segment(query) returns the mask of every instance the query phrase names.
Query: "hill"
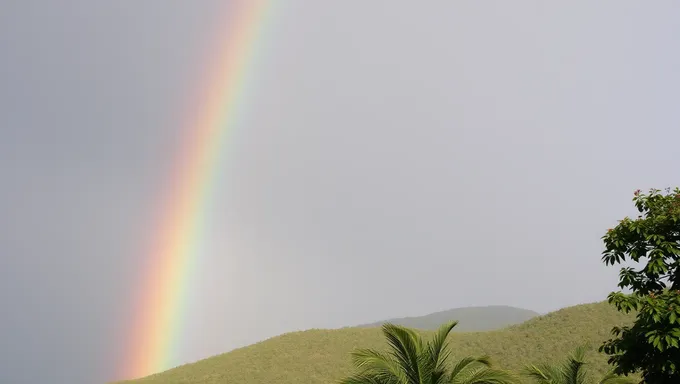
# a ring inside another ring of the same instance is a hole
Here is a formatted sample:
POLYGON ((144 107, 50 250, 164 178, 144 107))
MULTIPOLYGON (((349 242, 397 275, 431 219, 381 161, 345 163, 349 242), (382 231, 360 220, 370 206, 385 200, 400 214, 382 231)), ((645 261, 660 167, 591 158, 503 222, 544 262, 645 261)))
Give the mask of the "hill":
POLYGON ((436 330, 439 326, 445 322, 458 319, 459 323, 454 330, 457 332, 464 332, 485 331, 501 329, 511 325, 519 324, 540 315, 539 313, 524 309, 507 306, 485 306, 483 307, 471 307, 457 308, 429 314, 424 316, 398 318, 362 325, 358 327, 378 327, 387 322, 413 328, 425 330, 436 330))
MULTIPOLYGON (((334 330, 310 330, 285 334, 262 342, 144 378, 125 382, 131 384, 212 384, 232 383, 265 384, 332 383, 350 372, 351 368, 349 352, 356 347, 384 348, 385 343, 379 328, 354 327, 334 330)), ((609 332, 612 326, 630 323, 634 315, 625 315, 618 312, 606 302, 574 306, 559 310, 501 330, 481 332, 455 333, 451 337, 451 346, 454 357, 485 353, 490 355, 500 367, 516 370, 521 369, 525 363, 561 360, 579 344, 589 342, 595 347, 610 336, 609 332)), ((591 371, 602 373, 607 370, 606 357, 593 351, 588 355, 591 371)))

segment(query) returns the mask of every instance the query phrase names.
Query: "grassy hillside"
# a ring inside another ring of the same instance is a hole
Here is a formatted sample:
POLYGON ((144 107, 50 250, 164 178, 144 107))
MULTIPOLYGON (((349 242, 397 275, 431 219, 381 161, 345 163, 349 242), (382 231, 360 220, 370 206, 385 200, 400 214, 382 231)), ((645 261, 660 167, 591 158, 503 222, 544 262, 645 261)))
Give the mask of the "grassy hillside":
MULTIPOLYGON (((235 383, 244 384, 267 384, 332 383, 351 371, 349 351, 357 347, 383 348, 385 344, 379 328, 363 328, 357 327, 334 330, 312 330, 285 334, 262 342, 141 379, 125 382, 131 384, 216 384, 235 383)), ((490 355, 499 366, 510 369, 520 369, 527 362, 562 359, 579 344, 589 341, 596 348, 602 340, 608 339, 611 326, 629 323, 634 318, 619 313, 606 303, 595 303, 566 308, 502 330, 482 332, 458 333, 452 335, 451 346, 455 356, 485 353, 490 355)), ((589 356, 592 371, 603 372, 607 371, 606 357, 593 351, 589 356)))
POLYGON ((511 325, 519 324, 540 315, 533 311, 507 306, 486 306, 484 307, 470 307, 458 308, 434 313, 423 316, 399 318, 362 325, 359 327, 378 327, 387 322, 413 328, 428 330, 435 330, 443 323, 453 320, 458 320, 459 322, 455 329, 456 332, 465 332, 484 331, 501 329, 511 325))

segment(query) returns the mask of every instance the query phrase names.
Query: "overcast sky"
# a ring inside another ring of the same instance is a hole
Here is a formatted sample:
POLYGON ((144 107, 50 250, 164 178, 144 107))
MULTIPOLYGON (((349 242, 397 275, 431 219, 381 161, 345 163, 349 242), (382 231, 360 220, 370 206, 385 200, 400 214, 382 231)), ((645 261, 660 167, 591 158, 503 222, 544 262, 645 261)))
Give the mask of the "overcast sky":
MULTIPOLYGON (((315 327, 337 327, 464 306, 504 304, 545 312, 575 304, 602 300, 615 287, 617 271, 600 263, 601 235, 631 210, 632 190, 680 185, 678 170, 680 55, 677 51, 680 4, 674 1, 467 2, 439 1, 334 1, 284 0, 272 12, 251 78, 243 111, 226 150, 192 288, 182 348, 182 362, 192 361, 290 331, 315 327)), ((0 383, 100 384, 118 377, 125 355, 135 348, 125 337, 140 284, 136 279, 149 242, 158 229, 153 213, 171 172, 206 72, 212 68, 210 48, 223 37, 216 34, 226 19, 219 1, 0 0, 0 371, 0 383)))

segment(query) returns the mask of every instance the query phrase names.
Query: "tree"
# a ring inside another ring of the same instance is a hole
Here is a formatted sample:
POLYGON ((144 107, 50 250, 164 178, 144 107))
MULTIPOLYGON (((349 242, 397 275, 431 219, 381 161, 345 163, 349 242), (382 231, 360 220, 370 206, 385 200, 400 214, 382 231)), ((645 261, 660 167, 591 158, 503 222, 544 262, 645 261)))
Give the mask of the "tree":
POLYGON ((680 188, 672 191, 666 188, 665 193, 653 188, 648 194, 635 191, 633 201, 640 214, 637 219, 623 218, 615 228, 609 229, 603 237, 606 248, 601 259, 607 265, 621 264, 625 262, 634 262, 641 266, 638 270, 630 266, 620 267, 618 288, 627 289, 632 293, 612 292, 607 300, 621 312, 636 312, 636 318, 632 326, 615 327, 611 330, 614 337, 603 344, 599 349, 610 356, 609 361, 617 374, 627 375, 638 371, 642 374, 643 382, 653 384, 680 383, 680 188))
POLYGON ((585 359, 586 346, 581 346, 576 349, 567 359, 565 363, 561 365, 544 364, 536 365, 530 365, 525 368, 524 374, 530 378, 538 384, 586 384, 590 383, 607 384, 632 384, 636 381, 630 378, 618 376, 612 371, 603 376, 600 380, 595 382, 589 379, 585 367, 586 364, 585 359))
POLYGON ((388 342, 388 352, 382 352, 371 349, 359 349, 352 352, 352 360, 357 372, 341 381, 340 384, 442 384, 446 383, 457 384, 511 384, 518 383, 518 379, 509 372, 492 367, 488 356, 472 357, 466 357, 450 368, 449 362, 450 352, 447 345, 447 337, 458 322, 454 321, 441 326, 430 341, 424 343, 421 337, 412 329, 388 323, 382 326, 382 331, 388 342))

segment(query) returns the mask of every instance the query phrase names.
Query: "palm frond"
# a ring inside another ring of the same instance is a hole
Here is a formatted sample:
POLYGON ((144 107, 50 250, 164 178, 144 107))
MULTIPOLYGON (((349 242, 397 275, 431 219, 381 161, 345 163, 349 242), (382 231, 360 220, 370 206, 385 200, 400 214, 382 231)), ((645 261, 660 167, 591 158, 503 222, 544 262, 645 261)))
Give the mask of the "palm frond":
POLYGON ((532 379, 539 384, 561 384, 564 378, 562 372, 556 367, 549 365, 544 364, 542 365, 535 365, 527 365, 522 373, 526 376, 532 379))
POLYGON ((571 357, 576 360, 583 361, 585 361, 585 357, 587 350, 591 348, 588 344, 584 344, 575 348, 573 352, 571 353, 571 357))
POLYGON ((428 350, 429 356, 435 368, 439 368, 448 359, 449 355, 447 347, 447 340, 448 336, 456 325, 458 324, 458 321, 451 321, 451 322, 443 324, 438 330, 432 340, 428 344, 428 350))
POLYGON ((453 368, 450 373, 450 377, 449 381, 454 382, 459 375, 462 375, 465 370, 470 368, 476 365, 480 364, 486 367, 490 367, 491 365, 490 357, 486 355, 481 356, 468 356, 461 359, 453 368))
POLYGON ((456 379, 455 384, 516 384, 520 383, 520 378, 508 371, 481 366, 472 370, 468 373, 463 375, 459 375, 456 379))
POLYGON ((382 328, 393 356, 402 368, 407 380, 407 384, 418 384, 422 381, 419 361, 421 361, 420 352, 422 348, 422 341, 418 335, 413 331, 404 327, 388 323, 385 323, 382 328))
POLYGON ((351 353, 353 365, 363 373, 370 373, 385 378, 393 377, 396 383, 408 383, 403 369, 399 363, 391 356, 381 352, 371 349, 356 349, 351 353))
POLYGON ((563 372, 565 380, 565 384, 581 384, 585 382, 585 373, 584 368, 585 364, 585 353, 588 346, 580 346, 576 348, 563 367, 563 372))
POLYGON ((446 368, 442 368, 444 369, 436 369, 431 372, 429 378, 429 383, 432 384, 447 384, 448 382, 447 372, 446 368))

